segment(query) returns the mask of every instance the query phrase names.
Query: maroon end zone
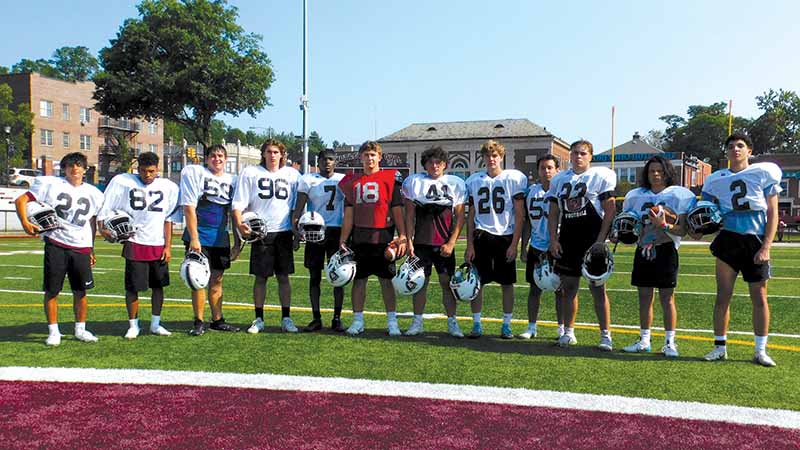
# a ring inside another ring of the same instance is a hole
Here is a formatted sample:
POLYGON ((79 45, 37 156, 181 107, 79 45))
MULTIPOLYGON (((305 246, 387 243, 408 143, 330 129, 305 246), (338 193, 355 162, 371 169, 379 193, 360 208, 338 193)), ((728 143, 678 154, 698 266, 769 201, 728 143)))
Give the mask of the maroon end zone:
POLYGON ((60 383, 44 382, 0 382, 0 449, 63 448, 90 449, 106 448, 139 449, 204 449, 264 448, 361 449, 393 448, 416 449, 519 449, 571 448, 578 449, 651 449, 655 448, 706 449, 800 449, 800 431, 773 427, 666 418, 652 416, 410 398, 211 387, 60 383))

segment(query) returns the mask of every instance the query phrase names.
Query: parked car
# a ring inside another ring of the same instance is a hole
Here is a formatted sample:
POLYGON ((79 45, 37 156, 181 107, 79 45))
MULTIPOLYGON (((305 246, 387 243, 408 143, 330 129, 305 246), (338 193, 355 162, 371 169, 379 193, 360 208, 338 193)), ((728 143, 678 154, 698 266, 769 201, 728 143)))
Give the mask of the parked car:
POLYGON ((8 171, 8 184, 17 186, 28 187, 32 185, 35 177, 42 175, 41 171, 35 169, 15 168, 10 168, 8 171))

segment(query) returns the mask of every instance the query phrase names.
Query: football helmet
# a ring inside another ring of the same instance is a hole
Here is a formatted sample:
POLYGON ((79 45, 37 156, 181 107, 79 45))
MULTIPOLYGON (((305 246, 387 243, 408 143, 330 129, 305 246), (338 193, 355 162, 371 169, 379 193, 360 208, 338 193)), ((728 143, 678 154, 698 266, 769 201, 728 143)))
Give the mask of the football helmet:
POLYGON ((641 233, 641 221, 638 215, 629 211, 625 211, 615 217, 612 223, 612 235, 616 240, 625 244, 632 244, 636 243, 641 233))
POLYGON ((695 207, 687 214, 687 222, 689 229, 692 233, 705 235, 717 232, 722 227, 722 217, 716 204, 708 201, 698 201, 695 207))
POLYGON ((298 222, 298 231, 306 242, 316 243, 324 241, 326 228, 324 219, 321 215, 313 211, 306 211, 300 218, 298 222))
POLYGON ((450 281, 450 288, 455 298, 460 301, 470 302, 476 298, 479 292, 481 285, 479 276, 477 270, 470 263, 466 262, 457 268, 450 281))
POLYGON ((109 230, 114 236, 113 242, 123 242, 131 238, 135 234, 136 230, 134 226, 132 217, 126 212, 122 210, 113 210, 110 216, 103 221, 105 228, 109 230))
POLYGON ((397 273, 392 279, 392 283, 396 292, 401 295, 413 295, 421 290, 425 283, 425 274, 424 267, 421 260, 415 256, 409 256, 400 267, 397 273))
POLYGON ((351 249, 344 249, 338 251, 330 257, 325 271, 327 280, 335 287, 342 287, 352 281, 356 273, 356 263, 353 258, 354 255, 351 249))
POLYGON ((28 220, 39 227, 39 232, 51 231, 60 228, 57 214, 52 207, 43 203, 36 201, 29 201, 26 206, 26 209, 28 220))
POLYGON ((585 254, 581 270, 584 277, 589 281, 592 286, 602 286, 610 277, 613 272, 614 263, 613 254, 609 249, 607 245, 603 244, 601 249, 593 251, 591 247, 585 254))
POLYGON ((250 230, 249 236, 247 237, 242 236, 243 242, 252 243, 260 240, 267 236, 267 225, 265 220, 257 213, 252 211, 242 213, 241 222, 247 224, 250 230))
POLYGON ((184 259, 180 267, 180 276, 188 287, 193 290, 203 289, 207 287, 210 277, 210 266, 207 258, 204 254, 190 250, 186 254, 184 259))
POLYGON ((533 274, 534 281, 537 287, 543 291, 554 292, 560 288, 561 282, 560 276, 554 272, 549 254, 546 252, 540 256, 539 260, 534 267, 533 274))

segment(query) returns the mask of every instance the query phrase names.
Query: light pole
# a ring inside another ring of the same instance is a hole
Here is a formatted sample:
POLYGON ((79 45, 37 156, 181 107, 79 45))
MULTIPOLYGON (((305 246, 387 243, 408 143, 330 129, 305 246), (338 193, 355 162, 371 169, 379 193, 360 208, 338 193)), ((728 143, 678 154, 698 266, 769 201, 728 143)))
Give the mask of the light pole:
POLYGON ((9 186, 9 181, 10 175, 9 173, 11 168, 9 154, 10 156, 10 142, 11 128, 9 125, 5 125, 4 130, 6 146, 6 166, 5 175, 6 185, 9 186))

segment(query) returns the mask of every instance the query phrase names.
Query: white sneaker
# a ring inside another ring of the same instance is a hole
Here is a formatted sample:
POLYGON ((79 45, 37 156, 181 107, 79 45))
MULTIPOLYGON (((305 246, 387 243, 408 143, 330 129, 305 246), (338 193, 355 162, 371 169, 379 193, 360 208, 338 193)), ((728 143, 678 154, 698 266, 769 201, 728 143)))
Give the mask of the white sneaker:
POLYGON ((677 358, 679 355, 676 344, 674 343, 668 343, 663 346, 661 351, 664 355, 665 357, 672 358, 677 358))
POLYGON ((47 346, 59 346, 61 342, 61 337, 63 336, 59 333, 60 334, 51 334, 47 336, 46 342, 45 342, 47 346))
POLYGON ((448 320, 448 333, 452 336, 456 338, 464 338, 464 335, 458 324, 458 321, 450 318, 448 320))
POLYGON ((354 336, 364 333, 364 323, 363 319, 354 319, 350 326, 346 331, 347 335, 354 336))
POLYGON ((518 335, 518 338, 525 339, 529 339, 533 338, 537 336, 537 330, 535 326, 529 325, 526 331, 518 335))
POLYGON ((576 345, 577 344, 577 340, 575 336, 573 335, 568 334, 564 334, 559 338, 558 342, 558 346, 564 348, 565 348, 576 345))
POLYGON ((713 350, 704 356, 704 360, 708 361, 727 360, 728 356, 726 347, 720 346, 715 346, 714 350, 713 350))
POLYGON ((400 330, 397 320, 391 320, 387 322, 387 331, 388 335, 393 337, 400 336, 403 334, 400 330))
POLYGON ((251 334, 256 334, 264 330, 264 322, 262 318, 256 318, 252 323, 250 327, 246 331, 251 334))
POLYGON ((598 345, 598 349, 602 351, 612 351, 613 347, 613 345, 612 340, 610 336, 601 336, 600 341, 598 345))
POLYGON ((777 365, 772 358, 765 352, 756 352, 753 358, 753 362, 765 367, 773 367, 777 365))
POLYGON ((643 342, 640 337, 637 341, 630 345, 623 348, 623 352, 632 353, 651 352, 651 346, 649 342, 647 343, 643 342))
POLYGON ((99 341, 98 340, 98 338, 88 330, 82 330, 84 331, 76 332, 75 335, 76 339, 83 342, 88 342, 90 343, 99 341))
POLYGON ((172 333, 162 326, 160 324, 159 326, 155 328, 151 327, 150 330, 151 334, 159 336, 170 336, 172 333))
POLYGON ((411 325, 409 329, 404 333, 407 336, 416 336, 421 335, 424 333, 424 329, 423 322, 414 320, 411 325))
POLYGON ((129 328, 124 336, 125 339, 127 339, 131 340, 135 339, 139 336, 140 332, 140 328, 138 327, 129 327, 129 328))
POLYGON ((282 331, 290 333, 298 333, 299 331, 297 327, 294 324, 291 318, 290 317, 286 317, 282 319, 281 326, 282 331))

